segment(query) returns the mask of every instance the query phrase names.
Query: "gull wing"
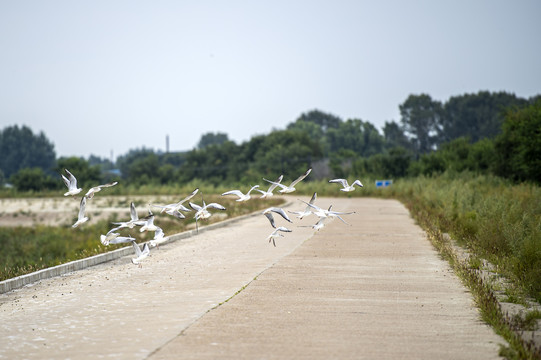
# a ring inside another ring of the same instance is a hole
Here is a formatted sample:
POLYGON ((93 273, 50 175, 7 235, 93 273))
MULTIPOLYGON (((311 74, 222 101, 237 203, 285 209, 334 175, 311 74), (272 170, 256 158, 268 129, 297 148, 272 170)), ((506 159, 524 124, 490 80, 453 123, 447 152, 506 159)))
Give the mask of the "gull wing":
POLYGON ((145 243, 143 247, 143 251, 141 253, 142 256, 148 256, 150 252, 150 250, 148 244, 149 243, 145 243))
POLYGON ((83 196, 80 203, 80 207, 78 215, 78 219, 80 220, 84 218, 85 217, 86 199, 87 199, 86 196, 83 196))
POLYGON ((122 228, 123 228, 123 226, 120 226, 116 227, 108 231, 106 235, 107 236, 114 233, 116 231, 122 228))
POLYGON ((360 187, 363 187, 363 185, 360 180, 359 181, 358 179, 354 181, 352 185, 352 186, 357 185, 360 187))
POLYGON ((68 188, 69 190, 70 186, 70 182, 62 173, 61 175, 62 179, 65 184, 68 188))
POLYGON ((232 190, 225 192, 221 194, 222 196, 229 195, 235 195, 240 198, 241 198, 245 195, 239 190, 232 190))
POLYGON ((272 184, 275 187, 279 186, 280 188, 285 189, 288 187, 278 182, 276 182, 263 178, 263 180, 268 182, 272 184))
POLYGON ((67 186, 71 189, 76 189, 77 187, 77 180, 74 175, 70 172, 68 171, 70 170, 65 169, 66 172, 69 176, 69 186, 67 186))
POLYGON ((341 221, 347 225, 350 225, 351 227, 351 224, 347 223, 343 218, 338 215, 333 215, 336 217, 341 220, 341 221))
POLYGON ((133 239, 131 242, 135 252, 136 257, 140 257, 142 253, 141 250, 137 244, 133 239))
POLYGON ((273 183, 272 182, 267 192, 271 193, 281 182, 283 178, 283 175, 280 175, 277 180, 273 183))
POLYGON ((271 211, 276 213, 280 215, 286 220, 291 223, 293 222, 291 220, 282 208, 275 207, 271 207, 264 211, 266 212, 271 211))
POLYGON ((190 207, 196 211, 201 211, 202 209, 203 208, 199 205, 191 202, 189 202, 190 207))
POLYGON ((118 184, 119 183, 115 181, 115 182, 105 184, 101 185, 99 185, 100 188, 105 187, 110 187, 114 186, 118 184))
POLYGON ((133 202, 131 202, 130 207, 130 209, 131 221, 134 222, 138 220, 139 220, 139 218, 136 211, 135 206, 133 202))
POLYGON ((343 186, 342 187, 346 188, 348 185, 348 183, 346 179, 333 179, 328 181, 330 182, 328 183, 339 183, 343 186))
MULTIPOLYGON (((185 202, 190 200, 198 193, 199 189, 200 188, 196 188, 192 193, 180 201, 176 204, 177 207, 181 205, 185 202)), ((188 211, 190 211, 189 208, 188 211)), ((183 211, 185 211, 184 209, 183 211)))
POLYGON ((186 216, 179 211, 177 210, 173 210, 171 211, 167 211, 166 213, 175 217, 179 219, 184 219, 185 217, 186 216))
POLYGON ((207 208, 213 208, 221 210, 225 210, 227 209, 223 206, 217 203, 211 203, 206 205, 207 208))
POLYGON ((293 231, 284 227, 281 226, 277 228, 276 231, 288 232, 292 232, 293 231))
POLYGON ((267 217, 270 223, 273 228, 277 228, 276 227, 273 216, 270 212, 268 212, 264 213, 266 212, 262 213, 267 217))
POLYGON ((158 227, 157 226, 157 230, 155 232, 154 240, 163 238, 164 237, 164 233, 162 228, 158 227))
POLYGON ((306 172, 291 183, 290 187, 293 187, 298 183, 308 176, 312 170, 311 168, 306 171, 306 172))
POLYGON ((249 195, 251 192, 252 191, 255 189, 259 188, 259 185, 254 185, 256 186, 252 186, 250 190, 248 191, 246 195, 249 195))
POLYGON ((162 210, 159 212, 163 213, 165 211, 169 211, 173 209, 176 205, 176 204, 158 205, 154 204, 150 204, 151 207, 159 208, 162 210))
MULTIPOLYGON (((135 242, 135 238, 134 238, 130 236, 127 237, 123 236, 119 236, 109 241, 110 244, 117 244, 124 243, 135 242)), ((139 249, 138 245, 137 248, 139 249)))
POLYGON ((323 209, 317 206, 312 204, 299 199, 297 200, 299 200, 306 204, 308 207, 318 210, 323 210, 323 209))

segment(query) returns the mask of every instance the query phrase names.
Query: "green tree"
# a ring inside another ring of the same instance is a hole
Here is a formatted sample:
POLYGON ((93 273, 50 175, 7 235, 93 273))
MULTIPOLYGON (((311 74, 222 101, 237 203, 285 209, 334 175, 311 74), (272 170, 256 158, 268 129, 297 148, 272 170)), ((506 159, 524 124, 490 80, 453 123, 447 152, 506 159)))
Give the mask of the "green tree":
POLYGON ((54 150, 54 146, 46 137, 43 132, 35 135, 29 127, 23 125, 22 127, 16 125, 4 128, 0 133, 0 152, 2 155, 0 158, 0 169, 4 174, 8 178, 22 168, 38 167, 42 169, 46 172, 50 172, 55 166, 56 155, 54 150))
POLYGON ((476 94, 466 94, 452 97, 444 104, 442 122, 441 141, 446 142, 461 137, 469 137, 470 141, 474 143, 483 138, 493 138, 500 133, 506 109, 510 107, 522 107, 527 104, 527 100, 515 97, 515 95, 504 92, 491 93, 487 91, 481 91, 476 94))
POLYGON ((209 132, 202 135, 199 142, 198 143, 197 147, 198 149, 202 149, 210 145, 220 145, 228 141, 229 141, 228 135, 225 133, 218 132, 214 133, 213 132, 209 132))
POLYGON ((496 173, 499 175, 517 181, 531 181, 541 184, 541 100, 537 102, 519 110, 509 110, 506 114, 501 133, 495 141, 495 145, 498 156, 496 173))
POLYGON ((154 154, 154 151, 143 147, 144 148, 138 149, 132 149, 126 154, 118 157, 116 162, 117 166, 120 170, 122 175, 122 178, 129 181, 131 175, 131 169, 130 169, 132 165, 137 159, 146 157, 154 154))
POLYGON ((16 173, 11 176, 10 181, 13 185, 18 191, 41 191, 47 189, 55 188, 56 185, 50 175, 47 175, 41 168, 36 167, 32 168, 22 168, 16 173))
POLYGON ((401 125, 406 135, 410 140, 413 146, 414 151, 418 154, 426 153, 436 148, 439 143, 439 135, 441 131, 442 106, 439 101, 435 101, 427 94, 410 95, 403 104, 399 105, 401 117, 401 125))
POLYGON ((320 158, 322 154, 321 147, 318 141, 311 138, 308 134, 298 131, 283 130, 272 132, 264 138, 255 152, 253 165, 256 170, 264 176, 275 177, 280 174, 302 174, 310 167, 313 160, 320 158))
POLYGON ((385 141, 383 137, 374 126, 373 124, 357 119, 350 119, 344 122, 343 122, 336 128, 330 129, 327 134, 330 151, 335 152, 342 150, 350 150, 361 156, 369 156, 383 152, 385 141))
POLYGON ((383 132, 385 141, 385 147, 389 148, 389 149, 393 148, 400 147, 404 149, 411 149, 411 144, 400 125, 394 121, 386 122, 383 128, 383 132))
POLYGON ((298 131, 306 133, 312 139, 319 142, 319 146, 325 155, 328 156, 330 151, 329 147, 327 134, 332 130, 338 128, 343 121, 338 117, 329 113, 326 113, 319 110, 312 110, 302 114, 292 123, 288 124, 286 130, 298 131))
POLYGON ((331 114, 323 112, 319 110, 313 110, 306 113, 302 113, 298 119, 293 123, 289 125, 287 129, 290 130, 298 129, 303 130, 303 128, 309 129, 306 126, 306 122, 317 126, 320 130, 316 130, 316 133, 310 133, 311 136, 318 135, 317 132, 320 132, 320 134, 324 134, 330 129, 338 127, 342 121, 340 118, 331 114))

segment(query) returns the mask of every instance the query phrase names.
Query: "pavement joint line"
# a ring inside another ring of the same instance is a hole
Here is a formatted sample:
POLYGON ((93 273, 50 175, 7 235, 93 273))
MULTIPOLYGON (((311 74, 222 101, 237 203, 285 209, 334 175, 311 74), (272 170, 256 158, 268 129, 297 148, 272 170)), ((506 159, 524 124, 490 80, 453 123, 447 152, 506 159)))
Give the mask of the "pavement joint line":
MULTIPOLYGON (((0 295, 43 280, 58 276, 65 275, 80 270, 111 261, 133 254, 133 246, 128 246, 104 253, 43 269, 13 278, 4 280, 0 282, 0 295)), ((228 219, 204 226, 199 228, 199 231, 193 230, 189 230, 168 236, 158 243, 158 245, 164 245, 185 239, 190 238, 199 233, 224 227, 260 214, 262 210, 258 210, 251 213, 228 219)), ((282 206, 284 207, 290 205, 293 201, 286 201, 282 206)))
MULTIPOLYGON (((173 341, 179 337, 183 336, 190 328, 202 318, 209 313, 219 308, 227 303, 245 290, 252 282, 256 280, 264 273, 273 267, 284 258, 288 256, 296 250, 296 249, 292 249, 290 253, 286 254, 281 258, 277 260, 264 269, 254 276, 254 278, 245 284, 230 297, 209 309, 202 314, 184 327, 179 333, 171 338, 155 349, 144 358, 149 359, 156 353, 173 341)), ((303 245, 307 241, 311 239, 317 232, 312 232, 298 247, 303 245)), ((244 216, 247 217, 258 215, 259 211, 244 216)), ((290 205, 290 201, 284 205, 285 206, 290 205)))

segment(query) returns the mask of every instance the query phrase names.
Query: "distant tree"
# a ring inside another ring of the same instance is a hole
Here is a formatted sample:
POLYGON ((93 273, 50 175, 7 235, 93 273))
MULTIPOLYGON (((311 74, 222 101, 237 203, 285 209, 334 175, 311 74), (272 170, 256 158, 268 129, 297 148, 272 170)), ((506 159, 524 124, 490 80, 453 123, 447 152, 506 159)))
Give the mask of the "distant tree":
POLYGON ((130 168, 135 161, 140 158, 144 158, 150 155, 155 154, 152 149, 148 149, 144 147, 140 149, 131 149, 124 155, 119 156, 116 161, 117 168, 121 170, 122 178, 127 181, 130 177, 130 168))
POLYGON ((35 135, 29 127, 23 125, 22 127, 17 125, 4 128, 0 133, 0 152, 3 156, 0 156, 0 168, 8 178, 22 168, 38 167, 42 169, 46 172, 50 172, 55 166, 56 155, 54 150, 54 146, 46 137, 43 132, 35 135))
POLYGON ((359 178, 364 178, 367 174, 378 178, 386 178, 390 179, 403 177, 407 175, 408 169, 412 160, 412 153, 401 147, 390 148, 388 152, 376 154, 367 158, 359 158, 353 163, 352 170, 352 175, 359 178))
POLYGON ((90 166, 97 165, 99 166, 102 171, 104 171, 114 169, 114 165, 110 159, 104 158, 94 155, 90 155, 88 158, 88 162, 90 166))
POLYGON ((15 188, 19 191, 41 191, 47 189, 55 188, 57 186, 54 182, 50 175, 46 174, 41 168, 35 167, 33 168, 22 168, 16 173, 11 176, 10 181, 15 188))
MULTIPOLYGON (((331 114, 323 112, 319 110, 312 110, 306 113, 302 113, 298 119, 293 123, 288 126, 288 131, 299 127, 303 127, 306 125, 303 123, 309 123, 314 124, 318 126, 322 134, 324 134, 330 129, 338 127, 342 121, 340 118, 331 114)), ((310 135, 315 135, 311 133, 310 135)))
POLYGON ((493 138, 500 133, 506 109, 510 107, 523 107, 529 102, 525 99, 517 98, 515 95, 504 92, 491 93, 487 91, 481 91, 476 94, 466 94, 452 97, 444 104, 442 120, 441 142, 446 142, 461 137, 467 137, 474 143, 483 138, 493 138))
POLYGON ((160 163, 158 155, 152 152, 147 154, 146 156, 137 157, 130 163, 126 170, 126 174, 129 182, 138 184, 157 183, 161 182, 161 178, 159 171, 160 167, 160 163))
POLYGON ((439 101, 435 101, 427 94, 410 95, 403 104, 399 105, 401 117, 401 124, 404 132, 411 142, 416 153, 425 153, 436 148, 439 142, 438 137, 441 132, 442 105, 439 101))
POLYGON ((383 151, 385 141, 383 137, 374 126, 373 124, 357 119, 350 119, 341 123, 340 123, 338 127, 329 129, 327 135, 330 153, 342 150, 350 150, 361 156, 369 156, 383 151))
POLYGON ((390 148, 400 147, 406 149, 411 149, 411 144, 400 125, 394 121, 390 122, 386 122, 383 128, 383 132, 385 141, 385 147, 390 148))
POLYGON ((275 177, 280 174, 302 174, 309 168, 312 161, 321 157, 322 153, 320 145, 318 141, 309 137, 308 134, 295 131, 283 130, 285 131, 275 131, 268 135, 257 151, 256 153, 254 165, 263 175, 275 177))
POLYGON ((537 101, 536 103, 519 110, 509 110, 506 114, 501 133, 494 142, 498 157, 496 171, 498 175, 517 181, 531 181, 541 184, 541 101, 537 101))
POLYGON ((198 143, 197 147, 198 149, 202 149, 210 145, 220 145, 228 141, 229 141, 228 135, 225 133, 215 132, 217 133, 209 132, 202 135, 199 142, 198 143))

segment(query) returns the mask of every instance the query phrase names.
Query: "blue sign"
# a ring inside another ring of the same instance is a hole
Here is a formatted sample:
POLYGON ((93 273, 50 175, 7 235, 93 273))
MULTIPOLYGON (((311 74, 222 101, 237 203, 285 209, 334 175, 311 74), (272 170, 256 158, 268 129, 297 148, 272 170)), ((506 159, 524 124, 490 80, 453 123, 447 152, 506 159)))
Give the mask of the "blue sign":
POLYGON ((391 186, 391 185, 393 181, 391 180, 375 180, 376 188, 383 188, 391 186))

